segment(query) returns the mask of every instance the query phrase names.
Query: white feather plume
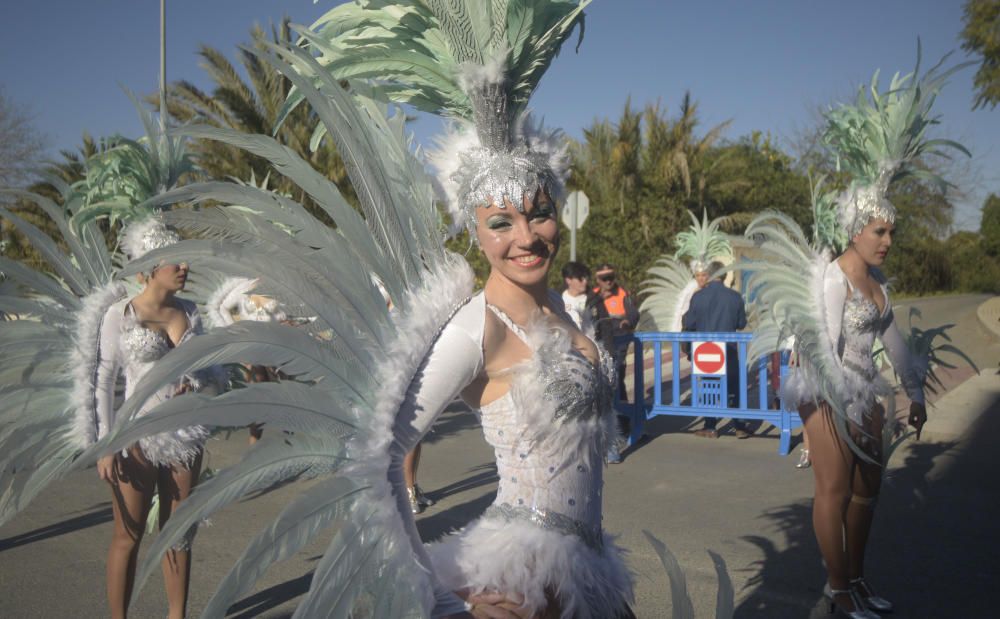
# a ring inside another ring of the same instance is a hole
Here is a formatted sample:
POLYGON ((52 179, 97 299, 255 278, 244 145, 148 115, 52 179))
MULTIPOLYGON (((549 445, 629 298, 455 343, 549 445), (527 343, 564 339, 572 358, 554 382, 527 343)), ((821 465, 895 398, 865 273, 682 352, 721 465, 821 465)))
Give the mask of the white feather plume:
POLYGON ((96 441, 98 432, 95 394, 97 370, 100 356, 99 343, 103 318, 109 307, 126 296, 126 289, 121 283, 112 282, 97 290, 82 300, 82 307, 76 327, 75 343, 71 358, 73 377, 73 389, 70 395, 70 402, 74 419, 70 432, 70 437, 74 444, 83 449, 88 447, 96 441))

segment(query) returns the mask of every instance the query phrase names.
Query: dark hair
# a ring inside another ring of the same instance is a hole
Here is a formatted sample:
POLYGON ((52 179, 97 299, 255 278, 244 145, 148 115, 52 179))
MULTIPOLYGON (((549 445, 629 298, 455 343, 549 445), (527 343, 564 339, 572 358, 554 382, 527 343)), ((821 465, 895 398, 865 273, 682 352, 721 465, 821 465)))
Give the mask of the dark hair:
POLYGON ((606 262, 602 262, 595 270, 595 272, 611 270, 612 271, 616 270, 616 266, 606 262))
POLYGON ((590 270, 583 263, 571 261, 564 265, 561 272, 564 279, 572 278, 570 279, 590 278, 591 274, 590 270))
POLYGON ((711 262, 708 267, 709 272, 717 278, 717 279, 724 280, 727 274, 726 272, 722 272, 726 267, 726 265, 720 261, 715 260, 711 262))

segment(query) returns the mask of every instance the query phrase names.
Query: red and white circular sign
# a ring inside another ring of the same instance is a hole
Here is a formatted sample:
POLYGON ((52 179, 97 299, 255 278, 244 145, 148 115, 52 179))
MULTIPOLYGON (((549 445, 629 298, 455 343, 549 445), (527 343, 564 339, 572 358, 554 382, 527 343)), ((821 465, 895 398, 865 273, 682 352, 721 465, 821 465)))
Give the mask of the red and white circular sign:
POLYGON ((726 371, 726 351, 724 342, 694 342, 692 355, 693 365, 693 373, 701 375, 725 375, 726 371))

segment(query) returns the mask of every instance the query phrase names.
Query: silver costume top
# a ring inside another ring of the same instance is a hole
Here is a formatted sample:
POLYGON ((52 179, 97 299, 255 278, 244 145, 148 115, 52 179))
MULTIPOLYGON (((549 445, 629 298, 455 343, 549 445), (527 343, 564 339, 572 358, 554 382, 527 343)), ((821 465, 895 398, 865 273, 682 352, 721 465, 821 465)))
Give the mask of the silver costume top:
POLYGON ((533 358, 507 370, 514 375, 511 389, 499 399, 481 407, 481 417, 485 438, 494 449, 500 482, 496 499, 486 516, 527 519, 546 527, 577 535, 592 546, 601 543, 601 520, 602 472, 605 438, 601 424, 589 423, 611 417, 613 362, 602 347, 600 364, 595 366, 572 347, 564 330, 554 327, 537 327, 542 331, 532 338, 499 309, 489 304, 489 309, 535 353, 533 358), (570 425, 578 444, 567 442, 570 425))
MULTIPOLYGON (((115 422, 115 388, 120 369, 124 374, 126 399, 130 396, 135 385, 173 345, 163 333, 143 327, 127 298, 111 305, 104 314, 100 330, 99 357, 94 384, 95 386, 97 438, 104 437, 115 422)), ((203 426, 191 426, 174 431, 143 437, 139 442, 144 455, 155 465, 190 464, 198 454, 209 433, 203 426)), ((171 398, 180 386, 186 382, 195 391, 201 390, 214 376, 214 369, 185 376, 180 380, 160 388, 142 407, 139 414, 145 414, 162 402, 171 398)), ((175 299, 186 314, 188 325, 177 346, 203 332, 199 313, 195 304, 186 300, 175 299)))
MULTIPOLYGON (((886 279, 877 269, 871 272, 879 283, 886 306, 880 311, 873 301, 852 288, 837 260, 832 260, 826 268, 823 285, 824 316, 827 335, 840 363, 842 388, 847 400, 847 415, 854 422, 860 424, 873 409, 878 399, 891 394, 892 388, 875 366, 872 353, 875 339, 879 339, 892 362, 908 396, 913 402, 924 403, 922 383, 913 365, 909 350, 895 322, 886 279)), ((782 387, 782 400, 786 408, 794 410, 800 405, 815 401, 817 397, 811 368, 804 365, 792 368, 782 387)))
MULTIPOLYGON (((492 310, 529 348, 533 356, 501 372, 510 374, 511 388, 504 395, 480 408, 485 439, 493 448, 500 480, 496 498, 484 515, 461 530, 425 547, 414 545, 419 560, 429 568, 435 588, 435 617, 460 610, 452 591, 468 588, 474 591, 497 590, 524 595, 527 607, 538 613, 548 605, 548 595, 556 594, 562 617, 588 619, 616 616, 632 598, 631 579, 618 548, 602 530, 603 457, 616 422, 612 409, 613 363, 605 351, 596 367, 574 349, 568 331, 543 319, 522 329, 496 308, 488 307, 480 292, 451 318, 424 360, 394 420, 389 480, 412 539, 420 539, 409 513, 401 462, 445 407, 484 371, 483 344, 486 314, 492 310)), ((556 292, 553 304, 561 308, 556 292)))

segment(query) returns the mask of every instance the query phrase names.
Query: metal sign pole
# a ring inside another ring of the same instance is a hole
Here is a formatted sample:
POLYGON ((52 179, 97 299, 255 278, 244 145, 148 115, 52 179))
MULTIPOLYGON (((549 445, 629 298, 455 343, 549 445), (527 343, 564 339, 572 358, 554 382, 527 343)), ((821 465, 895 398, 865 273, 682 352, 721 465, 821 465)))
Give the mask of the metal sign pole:
POLYGON ((575 194, 570 198, 571 202, 568 204, 571 209, 570 217, 572 222, 570 227, 571 231, 570 236, 570 260, 576 262, 576 244, 578 209, 578 200, 575 200, 576 194, 575 194))

